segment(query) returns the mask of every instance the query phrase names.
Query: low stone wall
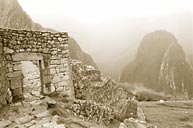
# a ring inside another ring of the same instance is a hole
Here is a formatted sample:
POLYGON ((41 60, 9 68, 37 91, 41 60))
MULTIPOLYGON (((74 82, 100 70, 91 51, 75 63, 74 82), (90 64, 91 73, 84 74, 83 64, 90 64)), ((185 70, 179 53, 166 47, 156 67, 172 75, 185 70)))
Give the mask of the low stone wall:
POLYGON ((76 100, 73 105, 71 109, 71 111, 75 114, 73 115, 80 116, 81 116, 87 120, 93 120, 99 123, 105 122, 109 123, 115 119, 115 111, 112 107, 104 105, 102 105, 92 101, 82 100, 76 100))
POLYGON ((113 80, 109 79, 104 85, 100 87, 96 87, 91 90, 90 91, 90 99, 98 103, 105 104, 110 104, 117 101, 121 99, 128 99, 133 97, 133 95, 123 89, 124 88, 118 87, 118 86, 113 80))

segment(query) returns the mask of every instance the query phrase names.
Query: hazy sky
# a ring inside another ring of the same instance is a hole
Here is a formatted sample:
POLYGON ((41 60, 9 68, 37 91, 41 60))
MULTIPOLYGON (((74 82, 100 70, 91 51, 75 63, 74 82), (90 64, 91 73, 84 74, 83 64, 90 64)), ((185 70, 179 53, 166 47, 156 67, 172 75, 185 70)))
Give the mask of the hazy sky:
MULTIPOLYGON (((173 30, 173 23, 175 24, 179 20, 178 16, 174 17, 170 16, 165 19, 176 19, 176 21, 169 23, 168 22, 166 26, 164 21, 156 21, 158 24, 151 28, 151 23, 152 17, 157 18, 168 15, 180 12, 188 11, 193 12, 193 0, 29 0, 18 0, 22 7, 30 16, 35 22, 39 23, 45 27, 52 28, 59 31, 67 31, 80 45, 82 49, 91 55, 97 63, 97 64, 109 62, 113 62, 118 60, 121 54, 127 54, 128 48, 133 46, 135 43, 139 43, 146 32, 142 30, 147 28, 148 32, 152 31, 156 29, 165 29, 169 31, 175 30, 174 31, 175 36, 176 34, 177 36, 176 29, 181 30, 178 23, 173 30), (148 25, 141 20, 140 18, 148 19, 148 25)), ((133 54, 131 50, 131 54, 133 54)))
POLYGON ((89 33, 91 29, 95 29, 93 27, 101 25, 99 24, 104 24, 104 22, 112 22, 118 19, 123 19, 126 17, 141 17, 154 16, 163 15, 175 12, 184 11, 188 10, 193 11, 193 4, 192 0, 29 0, 19 0, 22 7, 30 16, 34 21, 39 23, 46 27, 49 27, 58 30, 62 31, 66 31, 76 39, 76 40, 81 41, 80 44, 83 43, 79 38, 88 38, 83 41, 88 41, 90 37, 80 37, 80 32, 85 31, 89 33), (73 29, 77 27, 76 31, 73 29))
POLYGON ((19 0, 20 3, 24 9, 25 10, 33 17, 33 19, 47 25, 51 25, 48 21, 54 18, 57 22, 58 21, 65 19, 72 19, 81 22, 90 24, 97 23, 103 20, 105 20, 111 18, 118 18, 124 16, 142 16, 153 15, 164 14, 179 11, 188 10, 193 10, 193 4, 192 0, 31 0, 30 2, 27 0, 19 0))

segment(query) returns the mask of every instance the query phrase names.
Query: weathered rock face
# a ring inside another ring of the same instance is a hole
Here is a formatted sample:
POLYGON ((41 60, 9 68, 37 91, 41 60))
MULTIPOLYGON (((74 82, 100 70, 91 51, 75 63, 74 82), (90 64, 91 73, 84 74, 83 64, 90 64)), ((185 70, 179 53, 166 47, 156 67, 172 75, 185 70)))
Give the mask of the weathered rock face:
POLYGON ((82 62, 87 65, 91 65, 95 67, 96 69, 97 67, 97 66, 90 55, 82 51, 82 50, 78 44, 73 38, 69 37, 69 42, 70 56, 72 59, 80 60, 82 62))
MULTIPOLYGON (((22 9, 17 0, 0 0, 0 27, 6 28, 19 29, 39 30, 48 31, 54 31, 54 30, 42 27, 41 25, 33 22, 33 21, 26 12, 22 9)), ((96 65, 90 56, 83 51, 81 49, 77 42, 73 39, 74 38, 69 37, 69 43, 70 53, 70 57, 73 59, 77 59, 81 61, 86 64, 91 65, 95 67, 97 67, 96 65)))
POLYGON ((31 18, 27 15, 27 13, 23 11, 17 0, 0 0, 0 27, 10 28, 19 29, 25 29, 40 30, 44 30, 44 28, 40 25, 33 22, 31 18))
POLYGON ((144 38, 141 43, 136 57, 134 61, 127 66, 124 70, 122 74, 121 79, 122 82, 137 83, 143 83, 145 87, 151 88, 159 91, 163 91, 169 93, 173 93, 173 97, 174 96, 186 95, 187 92, 190 98, 192 94, 191 89, 193 87, 192 74, 193 72, 191 68, 189 63, 187 62, 185 54, 182 47, 179 45, 176 39, 171 33, 165 31, 159 30, 161 31, 156 31, 148 34, 144 38))

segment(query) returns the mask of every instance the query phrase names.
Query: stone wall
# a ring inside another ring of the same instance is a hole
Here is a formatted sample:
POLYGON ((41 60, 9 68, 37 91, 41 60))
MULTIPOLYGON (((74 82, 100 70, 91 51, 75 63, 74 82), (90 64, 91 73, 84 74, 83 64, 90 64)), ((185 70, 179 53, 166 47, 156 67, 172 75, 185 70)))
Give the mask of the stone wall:
POLYGON ((116 110, 110 106, 98 104, 98 103, 92 101, 82 100, 76 100, 75 102, 74 100, 73 106, 72 104, 71 111, 72 111, 74 115, 78 116, 82 116, 86 120, 91 120, 95 121, 99 123, 105 122, 109 123, 115 119, 116 111, 116 110))
POLYGON ((0 42, 0 89, 1 87, 0 92, 0 106, 1 108, 1 104, 6 104, 6 100, 5 98, 7 94, 8 85, 7 83, 6 76, 5 74, 7 73, 6 62, 3 52, 3 45, 1 41, 0 42))
POLYGON ((92 88, 93 89, 89 91, 90 96, 86 98, 89 98, 91 100, 95 101, 95 102, 103 104, 107 104, 109 105, 120 100, 121 99, 132 99, 134 95, 131 93, 127 91, 122 87, 120 87, 111 79, 109 79, 104 85, 100 87, 96 87, 92 88))
POLYGON ((13 96, 14 94, 16 99, 21 99, 22 93, 22 80, 23 78, 21 70, 21 61, 39 61, 40 66, 42 70, 41 71, 43 78, 42 83, 43 81, 44 87, 47 85, 46 87, 50 86, 48 91, 65 91, 73 95, 73 88, 71 85, 69 61, 68 36, 67 33, 56 33, 36 31, 24 30, 18 30, 4 29, 0 28, 0 41, 1 43, 0 56, 4 55, 5 58, 1 57, 1 69, 3 69, 1 78, 5 83, 3 83, 3 89, 7 90, 5 85, 7 85, 6 83, 9 82, 9 86, 13 96))
POLYGON ((102 74, 96 69, 90 66, 88 66, 79 61, 75 60, 74 60, 72 61, 71 62, 73 83, 75 91, 75 97, 78 99, 87 100, 91 100, 98 103, 111 105, 109 104, 116 102, 121 99, 129 99, 133 98, 133 94, 132 94, 125 89, 126 88, 121 87, 109 77, 102 74))

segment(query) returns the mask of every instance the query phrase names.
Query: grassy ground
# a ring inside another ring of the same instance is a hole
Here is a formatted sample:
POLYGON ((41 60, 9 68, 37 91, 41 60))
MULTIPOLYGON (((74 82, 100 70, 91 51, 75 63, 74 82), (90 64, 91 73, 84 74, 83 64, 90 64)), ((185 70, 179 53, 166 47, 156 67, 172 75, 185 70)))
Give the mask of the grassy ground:
POLYGON ((149 126, 150 125, 156 126, 159 128, 193 128, 193 101, 168 101, 163 103, 157 102, 145 102, 141 103, 141 106, 143 110, 146 117, 146 120, 149 126))

